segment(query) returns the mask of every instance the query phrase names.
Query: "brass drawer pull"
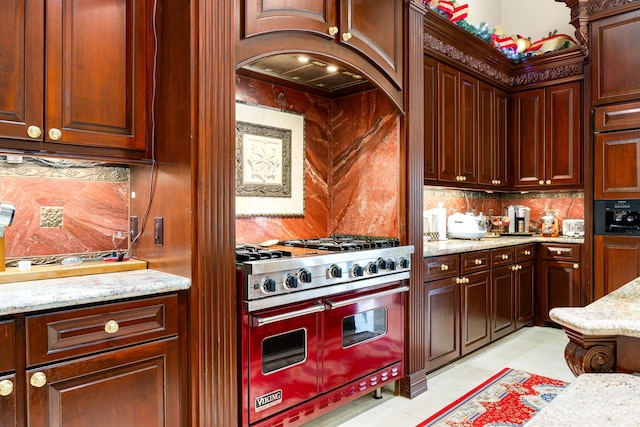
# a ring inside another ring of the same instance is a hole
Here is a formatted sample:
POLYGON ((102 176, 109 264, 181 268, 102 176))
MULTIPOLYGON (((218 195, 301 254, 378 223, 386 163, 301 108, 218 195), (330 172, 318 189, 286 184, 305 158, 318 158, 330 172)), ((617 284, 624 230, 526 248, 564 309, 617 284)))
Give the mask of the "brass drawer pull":
POLYGON ((449 268, 449 266, 445 264, 442 264, 440 267, 441 271, 447 271, 449 268))
POLYGON ((111 334, 118 332, 119 328, 119 324, 114 320, 110 320, 105 324, 104 328, 105 332, 111 334))
POLYGON ((481 265, 483 264, 483 260, 481 259, 475 259, 474 262, 475 265, 481 265))
POLYGON ((6 379, 1 381, 0 382, 0 396, 5 397, 11 395, 14 389, 13 381, 6 379))
POLYGON ((502 254, 501 258, 503 259, 501 260, 507 260, 509 259, 509 255, 507 254, 502 254))
POLYGON ((46 375, 42 372, 36 372, 31 376, 30 380, 30 384, 35 387, 40 388, 47 384, 47 379, 46 375))

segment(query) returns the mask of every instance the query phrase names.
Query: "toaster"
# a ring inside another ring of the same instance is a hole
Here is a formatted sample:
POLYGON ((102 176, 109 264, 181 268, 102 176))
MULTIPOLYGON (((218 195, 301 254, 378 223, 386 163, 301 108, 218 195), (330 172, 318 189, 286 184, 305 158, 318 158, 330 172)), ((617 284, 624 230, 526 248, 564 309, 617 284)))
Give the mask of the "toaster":
POLYGON ((450 238, 463 239, 480 239, 486 236, 486 225, 481 217, 471 214, 453 213, 455 214, 450 215, 447 222, 448 234, 450 238))
POLYGON ((562 223, 562 234, 569 237, 584 237, 584 219, 565 219, 562 223))

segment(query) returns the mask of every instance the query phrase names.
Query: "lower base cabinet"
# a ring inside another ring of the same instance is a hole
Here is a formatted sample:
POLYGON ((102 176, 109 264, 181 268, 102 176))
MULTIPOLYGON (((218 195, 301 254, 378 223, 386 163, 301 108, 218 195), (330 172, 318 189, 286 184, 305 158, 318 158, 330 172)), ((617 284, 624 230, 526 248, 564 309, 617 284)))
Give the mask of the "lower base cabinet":
POLYGON ((166 294, 125 301, 30 314, 20 314, 8 319, 0 320, 0 427, 51 427, 106 427, 133 426, 170 427, 182 425, 180 365, 181 351, 178 330, 178 294, 166 294))
POLYGON ((538 294, 539 308, 537 316, 538 324, 552 321, 548 314, 551 309, 557 307, 570 307, 579 305, 579 294, 581 277, 580 260, 580 244, 557 244, 545 243, 540 245, 540 257, 538 266, 540 277, 538 294))
POLYGON ((637 236, 633 237, 629 236, 610 236, 596 235, 594 239, 594 259, 599 260, 594 266, 594 300, 602 297, 640 276, 640 240, 637 236))
POLYGON ((427 349, 426 360, 427 371, 433 371, 534 321, 535 264, 535 244, 525 244, 512 247, 427 258, 424 259, 427 349))

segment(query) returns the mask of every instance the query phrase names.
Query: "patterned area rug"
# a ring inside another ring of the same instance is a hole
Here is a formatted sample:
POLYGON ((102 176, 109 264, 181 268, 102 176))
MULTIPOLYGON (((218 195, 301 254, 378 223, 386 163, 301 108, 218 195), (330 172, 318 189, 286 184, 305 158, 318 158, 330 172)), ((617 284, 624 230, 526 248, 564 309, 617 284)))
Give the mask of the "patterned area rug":
POLYGON ((553 379, 510 368, 506 368, 501 371, 471 391, 447 406, 417 426, 422 427, 432 426, 445 427, 507 426, 520 426, 524 424, 562 391, 569 384, 563 381, 553 379))

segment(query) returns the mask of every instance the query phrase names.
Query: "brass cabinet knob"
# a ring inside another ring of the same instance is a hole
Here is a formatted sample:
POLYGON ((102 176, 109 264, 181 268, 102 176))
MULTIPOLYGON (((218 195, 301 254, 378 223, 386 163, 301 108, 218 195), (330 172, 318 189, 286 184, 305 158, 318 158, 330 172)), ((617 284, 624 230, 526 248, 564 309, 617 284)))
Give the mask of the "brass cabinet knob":
POLYGON ((501 258, 503 259, 501 260, 507 260, 509 259, 509 255, 507 254, 502 254, 501 258))
POLYGON ((475 259, 474 262, 475 265, 482 265, 483 262, 482 259, 475 259))
POLYGON ((562 251, 561 250, 557 250, 556 254, 557 252, 557 255, 562 255, 562 251))
POLYGON ((14 389, 13 381, 6 379, 1 381, 0 382, 0 396, 5 397, 11 395, 14 389))
POLYGON ((333 36, 337 34, 339 30, 338 27, 332 26, 330 28, 329 26, 328 33, 332 36, 333 36))
POLYGON ((522 265, 517 265, 517 269, 520 270, 523 268, 522 265))
POLYGON ((50 139, 55 141, 59 140, 62 136, 62 132, 59 129, 55 128, 51 128, 48 133, 48 135, 50 139))
POLYGON ((462 283, 461 282, 461 279, 457 277, 455 279, 455 283, 458 284, 462 283))
POLYGON ((579 265, 578 263, 574 263, 573 266, 574 269, 579 269, 579 265))
POLYGON ((441 271, 447 271, 449 268, 449 266, 445 264, 442 264, 440 267, 441 271))
POLYGON ((342 38, 345 42, 351 39, 352 38, 352 34, 348 32, 346 32, 342 34, 342 38))
POLYGON ((544 185, 544 180, 539 180, 539 185, 544 185))
POLYGON ((105 323, 104 329, 106 333, 113 334, 119 331, 119 324, 114 320, 110 320, 105 323))
POLYGON ((547 180, 546 183, 548 185, 552 184, 551 183, 551 180, 547 180))
POLYGON ((28 136, 35 139, 40 137, 42 135, 42 131, 38 126, 32 125, 27 128, 27 132, 28 136))
POLYGON ((31 376, 30 380, 30 384, 35 387, 40 388, 44 386, 47 382, 47 378, 45 374, 42 372, 36 372, 31 376))
POLYGON ((529 250, 525 250, 524 253, 524 255, 529 256, 531 255, 531 251, 529 250))

